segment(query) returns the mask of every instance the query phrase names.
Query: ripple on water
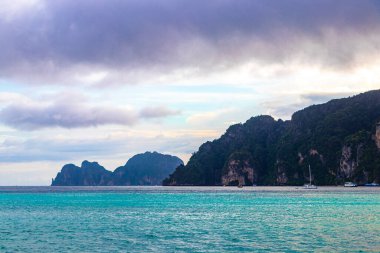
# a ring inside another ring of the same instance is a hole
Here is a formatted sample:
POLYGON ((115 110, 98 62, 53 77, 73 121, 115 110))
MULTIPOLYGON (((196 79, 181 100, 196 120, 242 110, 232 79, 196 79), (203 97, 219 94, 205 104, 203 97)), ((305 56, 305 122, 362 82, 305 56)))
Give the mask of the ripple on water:
POLYGON ((217 188, 159 188, 132 188, 82 189, 72 188, 55 190, 39 189, 33 188, 30 192, 24 188, 18 191, 14 188, 5 190, 0 188, 0 247, 0 251, 11 252, 17 251, 26 252, 113 252, 239 252, 332 252, 380 252, 380 190, 364 190, 346 191, 341 188, 324 188, 318 191, 308 192, 291 188, 280 189, 272 188, 242 190, 217 188))

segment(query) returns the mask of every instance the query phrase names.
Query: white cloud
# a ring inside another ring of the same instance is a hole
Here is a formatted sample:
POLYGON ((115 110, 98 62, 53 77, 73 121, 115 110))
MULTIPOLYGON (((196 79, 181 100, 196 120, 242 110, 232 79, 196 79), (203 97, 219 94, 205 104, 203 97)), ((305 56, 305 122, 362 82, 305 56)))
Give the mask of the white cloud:
POLYGON ((212 122, 216 122, 214 121, 220 122, 219 118, 221 118, 225 117, 226 114, 229 114, 235 111, 235 109, 231 108, 225 108, 227 109, 223 109, 212 111, 203 112, 199 113, 196 113, 188 117, 186 121, 187 121, 187 123, 195 125, 199 124, 206 125, 212 122))
POLYGON ((25 96, 21 94, 12 92, 0 92, 0 106, 9 104, 13 102, 22 103, 28 103, 32 102, 32 100, 25 96))
POLYGON ((0 5, 1 5, 0 12, 0 20, 2 19, 6 21, 10 21, 15 18, 20 16, 21 15, 25 14, 25 12, 40 10, 43 8, 43 1, 39 0, 1 0, 0 5))

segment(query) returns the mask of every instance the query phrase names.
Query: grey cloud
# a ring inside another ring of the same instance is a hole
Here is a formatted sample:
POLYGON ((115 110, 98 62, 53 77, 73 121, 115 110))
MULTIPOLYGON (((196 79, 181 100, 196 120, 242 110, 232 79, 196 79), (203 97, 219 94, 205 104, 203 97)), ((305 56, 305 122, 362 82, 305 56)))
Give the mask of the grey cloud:
POLYGON ((220 0, 205 1, 169 0, 132 0, 128 1, 110 0, 61 0, 53 1, 41 0, 44 7, 26 12, 11 19, 0 19, 0 46, 3 52, 0 57, 0 75, 4 77, 32 76, 38 80, 44 79, 67 78, 66 71, 75 66, 86 66, 117 70, 127 75, 137 71, 162 69, 163 72, 171 72, 183 68, 207 69, 211 71, 252 60, 267 63, 299 61, 329 67, 347 67, 379 53, 380 3, 375 0, 321 0, 317 1, 301 0, 220 0))
POLYGON ((140 116, 144 118, 160 118, 168 116, 176 115, 180 113, 179 111, 173 110, 170 109, 162 106, 158 107, 147 107, 141 110, 140 112, 140 116))
POLYGON ((78 127, 93 127, 106 124, 114 124, 131 125, 137 122, 137 116, 130 111, 118 109, 112 109, 97 107, 89 107, 78 104, 55 104, 46 106, 21 104, 21 105, 13 104, 6 107, 0 111, 0 121, 4 124, 17 129, 28 130, 32 130, 49 127, 77 128, 78 127))
POLYGON ((32 130, 55 127, 70 128, 94 127, 109 124, 126 125, 128 126, 136 124, 140 119, 161 118, 173 115, 175 111, 162 107, 154 108, 154 107, 143 109, 140 114, 132 110, 118 108, 94 106, 90 106, 84 103, 75 102, 75 100, 64 102, 60 101, 50 104, 41 104, 35 103, 23 104, 9 104, 0 110, 0 122, 15 129, 27 130, 32 130))

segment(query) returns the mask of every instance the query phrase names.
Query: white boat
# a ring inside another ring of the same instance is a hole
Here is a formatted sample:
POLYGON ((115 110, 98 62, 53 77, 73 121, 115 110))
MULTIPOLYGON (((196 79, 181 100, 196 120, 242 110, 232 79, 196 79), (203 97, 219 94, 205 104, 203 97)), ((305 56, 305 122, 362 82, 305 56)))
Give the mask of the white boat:
POLYGON ((357 184, 356 184, 352 182, 345 182, 344 187, 357 187, 357 184))
POLYGON ((317 189, 317 186, 312 184, 305 184, 303 188, 306 189, 317 189))
POLYGON ((310 180, 309 184, 305 184, 303 188, 306 189, 317 189, 317 186, 312 184, 311 173, 311 168, 309 164, 309 180, 310 180))

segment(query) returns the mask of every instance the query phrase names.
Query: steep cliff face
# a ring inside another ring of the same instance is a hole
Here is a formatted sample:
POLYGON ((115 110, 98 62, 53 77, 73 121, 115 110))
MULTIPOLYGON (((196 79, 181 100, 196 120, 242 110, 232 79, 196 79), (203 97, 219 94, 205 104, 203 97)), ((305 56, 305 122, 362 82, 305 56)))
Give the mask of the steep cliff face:
POLYGON ((289 179, 287 175, 287 173, 286 168, 283 161, 278 160, 276 163, 275 168, 276 166, 276 185, 286 185, 288 183, 289 179))
POLYGON ((256 184, 258 176, 257 175, 257 170, 255 170, 252 158, 249 153, 235 153, 230 156, 223 170, 222 179, 222 185, 249 185, 256 184))
POLYGON ((362 144, 359 144, 357 148, 355 148, 354 153, 351 146, 344 146, 342 149, 342 155, 340 161, 340 163, 337 174, 339 178, 346 179, 350 179, 354 176, 354 172, 358 169, 359 157, 360 151, 362 147, 362 144))
POLYGON ((366 131, 360 131, 345 138, 345 143, 342 149, 340 161, 337 173, 337 180, 341 182, 345 180, 355 181, 357 183, 362 184, 370 182, 374 182, 376 183, 380 181, 380 151, 377 146, 376 134, 366 131))
POLYGON ((198 152, 193 155, 185 167, 180 167, 168 178, 163 181, 164 185, 222 185, 233 180, 234 175, 242 173, 239 177, 245 178, 246 184, 249 181, 259 182, 266 181, 268 177, 272 178, 274 174, 268 175, 267 161, 276 159, 270 155, 275 148, 275 143, 285 124, 282 120, 276 121, 271 116, 258 116, 250 119, 244 124, 238 124, 231 126, 221 138, 213 141, 202 144, 198 152), (252 180, 248 179, 243 175, 246 173, 250 174, 246 168, 254 168, 252 180), (243 154, 249 154, 249 158, 250 162, 247 162, 247 156, 243 154), (228 171, 230 172, 230 179, 229 180, 228 171))
POLYGON ((258 185, 301 185, 309 181, 308 165, 312 168, 312 180, 319 185, 329 185, 340 184, 346 180, 362 183, 380 181, 380 126, 376 123, 380 122, 380 90, 376 90, 357 95, 353 97, 333 100, 325 104, 311 106, 293 114, 292 119, 288 121, 276 120, 269 116, 261 116, 253 117, 243 124, 232 125, 219 139, 203 144, 199 149, 190 159, 187 165, 179 168, 163 182, 168 185, 212 185, 231 184, 231 182, 249 182, 250 170, 258 185), (230 159, 231 155, 237 152, 244 153, 251 155, 251 162, 244 158, 230 159))

